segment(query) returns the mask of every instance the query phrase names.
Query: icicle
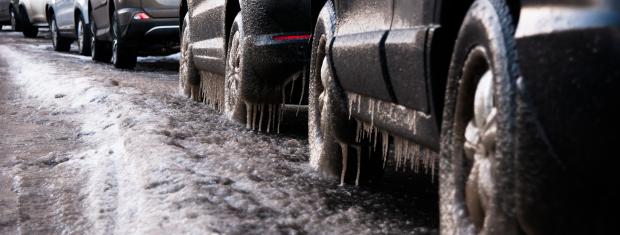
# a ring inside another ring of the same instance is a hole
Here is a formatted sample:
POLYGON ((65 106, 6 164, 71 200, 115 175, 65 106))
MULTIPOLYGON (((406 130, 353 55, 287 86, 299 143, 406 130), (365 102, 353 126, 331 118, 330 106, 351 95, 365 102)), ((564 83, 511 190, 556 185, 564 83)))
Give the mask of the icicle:
POLYGON ((300 109, 300 107, 303 101, 305 89, 306 71, 306 69, 304 69, 302 80, 302 91, 301 89, 300 99, 297 108, 296 113, 296 115, 297 117, 300 109))
POLYGON ((355 185, 358 186, 359 186, 359 182, 361 170, 361 147, 359 146, 355 146, 357 153, 357 168, 356 177, 356 181, 355 185))
POLYGON ((250 103, 246 102, 245 101, 246 109, 246 129, 250 129, 251 127, 251 121, 252 105, 250 103))
POLYGON ((252 130, 255 130, 256 124, 257 107, 257 105, 255 104, 253 104, 252 115, 252 130))
POLYGON ((383 166, 385 169, 385 165, 387 161, 387 159, 389 148, 389 136, 387 132, 382 132, 382 140, 383 150, 382 154, 383 160, 383 166))
POLYGON ((284 108, 283 110, 283 108, 284 104, 281 104, 280 107, 278 122, 277 132, 279 135, 280 131, 280 128, 283 117, 284 108))
POLYGON ((414 146, 413 151, 414 149, 413 155, 414 153, 414 162, 412 162, 411 170, 414 170, 416 172, 418 171, 414 169, 418 168, 417 167, 420 156, 419 149, 421 147, 417 146, 414 146))
POLYGON ((347 169, 348 157, 348 148, 347 144, 341 143, 340 144, 342 156, 342 168, 341 173, 340 186, 344 186, 344 182, 347 169))
POLYGON ((377 136, 378 130, 374 130, 373 143, 373 150, 376 149, 377 141, 377 136))
POLYGON ((437 158, 437 154, 433 154, 431 165, 431 170, 432 182, 434 182, 435 168, 436 161, 438 157, 437 158))
POLYGON ((348 116, 349 120, 351 120, 352 113, 353 99, 350 97, 349 96, 348 102, 349 118, 348 116))
POLYGON ((259 127, 258 131, 262 131, 263 116, 264 112, 264 104, 260 104, 259 109, 260 114, 259 121, 259 127))
POLYGON ((357 95, 357 110, 356 110, 357 112, 361 112, 361 96, 359 95, 357 95))
POLYGON ((267 133, 271 132, 270 131, 272 116, 273 111, 272 109, 272 105, 270 104, 268 104, 268 118, 267 129, 267 133))
POLYGON ((360 121, 356 120, 356 141, 358 144, 361 140, 362 129, 361 125, 362 125, 360 121))
POLYGON ((290 83, 291 83, 291 89, 289 97, 289 102, 292 102, 292 99, 295 85, 297 78, 298 77, 294 77, 290 83))

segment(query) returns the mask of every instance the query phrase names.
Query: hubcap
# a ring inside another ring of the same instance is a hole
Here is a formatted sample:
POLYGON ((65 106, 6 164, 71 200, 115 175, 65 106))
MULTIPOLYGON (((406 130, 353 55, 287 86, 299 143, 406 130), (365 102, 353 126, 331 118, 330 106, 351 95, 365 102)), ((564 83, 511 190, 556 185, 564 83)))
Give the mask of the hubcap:
POLYGON ((113 41, 112 52, 112 59, 111 59, 113 64, 116 64, 118 59, 117 52, 118 54, 118 40, 114 39, 113 41))
POLYGON ((91 54, 92 58, 95 58, 96 54, 96 50, 95 41, 96 40, 94 36, 92 37, 91 38, 91 42, 90 40, 91 46, 91 54))
MULTIPOLYGON (((327 80, 329 76, 328 65, 329 67, 328 63, 327 58, 323 58, 323 60, 321 66, 321 87, 319 87, 320 91, 318 98, 318 103, 319 117, 321 117, 324 112, 325 114, 326 110, 323 110, 327 107, 325 105, 327 101, 327 95, 324 88, 327 80)), ((320 118, 320 132, 325 133, 325 124, 323 118, 320 118)))
POLYGON ((78 23, 78 43, 79 51, 81 52, 83 51, 84 41, 84 26, 81 20, 78 23))
POLYGON ((471 221, 479 230, 482 228, 487 215, 488 203, 492 191, 491 172, 491 161, 495 154, 495 148, 497 140, 497 110, 494 98, 494 79, 491 71, 487 70, 482 76, 476 88, 474 99, 473 116, 467 125, 465 131, 464 156, 467 162, 472 166, 466 181, 465 190, 465 200, 471 221))
POLYGON ((225 79, 226 84, 225 107, 227 111, 228 119, 233 117, 229 115, 234 115, 234 112, 239 102, 238 98, 240 74, 241 51, 239 50, 240 42, 239 34, 234 34, 230 54, 228 60, 229 66, 232 68, 227 76, 226 81, 225 79))
POLYGON ((56 47, 57 45, 58 36, 57 33, 56 22, 53 18, 50 26, 51 26, 52 41, 54 46, 56 47))
POLYGON ((16 29, 16 23, 15 14, 13 10, 10 11, 11 21, 11 30, 15 31, 16 29))

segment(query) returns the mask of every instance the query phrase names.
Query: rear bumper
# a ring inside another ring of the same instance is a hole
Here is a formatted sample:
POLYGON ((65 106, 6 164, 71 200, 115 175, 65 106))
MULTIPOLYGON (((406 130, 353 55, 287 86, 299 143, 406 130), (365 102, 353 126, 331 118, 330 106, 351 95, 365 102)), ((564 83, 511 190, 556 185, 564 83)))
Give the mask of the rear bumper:
MULTIPOLYGON (((269 34, 267 35, 247 36, 245 40, 245 46, 246 50, 242 56, 247 69, 252 70, 246 74, 251 74, 247 80, 247 87, 241 87, 242 91, 246 99, 257 102, 281 102, 280 93, 279 91, 285 83, 295 75, 299 74, 307 64, 309 60, 310 46, 308 39, 288 40, 275 40, 272 38, 283 34, 269 34), (263 89, 255 89, 258 87, 263 89)), ((296 35, 301 35, 309 33, 293 34, 296 35)))
POLYGON ((617 59, 620 54, 620 11, 605 9, 584 9, 566 11, 559 9, 545 12, 543 8, 537 15, 523 10, 516 34, 519 65, 522 75, 518 83, 517 137, 516 142, 518 164, 516 168, 517 213, 521 223, 528 227, 530 233, 590 233, 591 229, 614 224, 606 213, 608 206, 616 200, 615 165, 608 163, 613 155, 618 137, 620 116, 616 110, 620 103, 620 67, 617 59), (566 227, 566 223, 579 225, 566 227))
POLYGON ((552 27, 536 27, 542 31, 530 35, 517 30, 517 47, 522 78, 522 85, 519 91, 531 106, 545 136, 556 154, 563 156, 588 156, 595 152, 608 150, 616 134, 610 127, 620 119, 613 111, 620 101, 620 68, 617 61, 620 54, 620 13, 611 11, 609 15, 597 13, 598 19, 586 18, 571 27, 556 29, 552 27))
POLYGON ((163 54, 168 54, 178 52, 179 36, 179 18, 152 18, 139 20, 133 19, 134 15, 143 11, 137 8, 127 8, 118 11, 120 29, 122 38, 126 45, 149 50, 153 52, 149 54, 160 52, 163 54))

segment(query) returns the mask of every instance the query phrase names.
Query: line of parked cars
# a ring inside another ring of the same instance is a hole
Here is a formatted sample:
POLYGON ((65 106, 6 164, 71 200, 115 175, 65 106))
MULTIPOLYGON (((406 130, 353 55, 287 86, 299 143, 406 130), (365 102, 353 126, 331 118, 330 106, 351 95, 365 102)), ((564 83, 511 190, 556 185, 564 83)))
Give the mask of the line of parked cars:
POLYGON ((12 30, 23 32, 24 36, 32 38, 38 36, 39 28, 48 27, 51 34, 52 43, 55 51, 64 52, 69 51, 72 43, 76 41, 80 55, 91 56, 94 61, 110 62, 117 68, 129 69, 135 67, 138 56, 161 55, 173 54, 179 52, 179 0, 133 0, 129 1, 113 0, 92 1, 86 0, 0 0, 0 24, 5 25, 11 25, 12 30))
POLYGON ((179 91, 190 99, 208 103, 228 117, 256 130, 278 131, 284 108, 287 104, 306 105, 309 115, 310 165, 327 177, 339 178, 341 184, 367 182, 380 173, 387 162, 393 162, 400 169, 426 170, 439 175, 441 234, 564 234, 603 233, 612 228, 615 210, 606 208, 618 197, 611 164, 603 164, 616 141, 618 115, 611 110, 620 99, 614 90, 620 87, 620 69, 614 60, 620 53, 620 2, 611 0, 466 0, 449 2, 440 0, 117 0, 54 0, 35 6, 36 0, 10 0, 9 16, 0 14, 0 20, 30 37, 37 27, 49 24, 55 51, 67 51, 71 42, 77 40, 81 55, 91 55, 95 61, 111 61, 117 68, 130 68, 136 65, 136 56, 180 52, 179 91))

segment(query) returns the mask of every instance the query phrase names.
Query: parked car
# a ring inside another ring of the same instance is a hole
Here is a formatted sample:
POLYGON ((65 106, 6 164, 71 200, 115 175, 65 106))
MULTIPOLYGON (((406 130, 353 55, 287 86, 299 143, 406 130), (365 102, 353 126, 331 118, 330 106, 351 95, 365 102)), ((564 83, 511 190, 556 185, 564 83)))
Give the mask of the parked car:
POLYGON ((13 27, 15 29, 18 31, 22 31, 24 36, 30 38, 35 38, 38 34, 39 28, 49 27, 48 26, 46 18, 45 9, 46 0, 11 0, 9 8, 9 12, 12 17, 13 27))
POLYGON ((0 0, 0 31, 4 25, 11 25, 11 17, 9 9, 10 4, 10 0, 0 0))
POLYGON ((373 143, 385 157, 393 149, 397 167, 415 169, 426 164, 430 173, 434 170, 435 161, 439 161, 439 179, 441 234, 604 234, 614 228, 616 209, 606 208, 618 199, 613 167, 606 163, 616 141, 618 116, 613 108, 617 107, 620 70, 614 59, 620 54, 620 3, 612 0, 467 0, 461 1, 411 0, 313 0, 313 9, 321 8, 313 34, 309 89, 309 124, 310 164, 326 174, 350 180, 363 178, 366 161, 362 154, 373 143), (357 166, 357 171, 347 171, 347 166, 357 166))
POLYGON ((90 43, 91 45, 91 32, 89 24, 89 2, 85 0, 48 0, 46 7, 46 17, 49 24, 50 33, 51 33, 54 50, 59 51, 69 51, 72 42, 77 40, 78 50, 81 55, 89 56, 91 52, 90 43))
POLYGON ((181 49, 180 88, 183 94, 196 100, 204 100, 222 111, 230 118, 246 124, 250 128, 268 131, 278 129, 281 112, 281 105, 292 99, 300 100, 303 93, 301 74, 309 56, 309 40, 312 28, 310 0, 233 0, 229 1, 207 0, 182 0, 180 10, 182 34, 181 49), (297 83, 297 89, 293 91, 289 90, 295 88, 297 83))
POLYGON ((112 0, 110 1, 90 1, 90 18, 89 22, 91 29, 91 55, 94 61, 107 62, 111 60, 115 68, 131 68, 135 67, 138 56, 161 55, 169 55, 179 51, 179 0, 132 0, 126 1, 112 0))

